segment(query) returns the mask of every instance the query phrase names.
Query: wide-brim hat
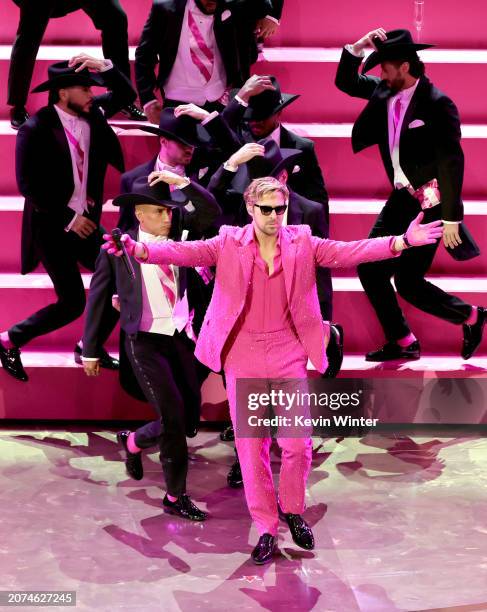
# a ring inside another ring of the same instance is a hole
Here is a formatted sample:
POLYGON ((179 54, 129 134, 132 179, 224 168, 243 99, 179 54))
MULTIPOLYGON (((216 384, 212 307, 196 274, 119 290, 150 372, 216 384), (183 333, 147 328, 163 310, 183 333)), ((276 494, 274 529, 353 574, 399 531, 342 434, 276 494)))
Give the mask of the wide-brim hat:
POLYGON ((377 49, 369 55, 363 66, 362 73, 366 72, 385 61, 391 61, 405 59, 416 56, 417 51, 433 47, 435 45, 429 44, 414 43, 411 33, 407 30, 401 29, 396 29, 386 33, 387 38, 383 41, 379 39, 374 39, 374 43, 377 49))
POLYGON ((69 67, 68 62, 64 61, 55 63, 48 67, 48 80, 33 88, 31 93, 35 93, 47 91, 54 89, 67 88, 77 86, 101 86, 105 84, 100 74, 92 73, 86 68, 78 72, 74 71, 76 67, 69 67))
POLYGON ((299 97, 299 94, 282 93, 280 87, 278 80, 272 76, 271 81, 275 88, 274 90, 266 90, 259 94, 250 97, 247 109, 244 114, 244 120, 248 121, 252 120, 257 121, 264 120, 282 110, 299 97))
POLYGON ((160 117, 159 126, 134 124, 133 126, 124 125, 125 129, 130 129, 131 127, 160 136, 164 136, 172 140, 176 140, 184 145, 192 146, 196 147, 206 142, 205 136, 200 125, 199 121, 187 115, 182 115, 178 117, 174 117, 174 108, 163 108, 160 117))
POLYGON ((121 207, 134 206, 138 204, 147 204, 157 206, 163 206, 171 209, 182 208, 188 203, 186 198, 180 189, 176 189, 171 192, 169 185, 161 181, 151 187, 146 175, 135 180, 130 193, 120 195, 113 199, 112 205, 121 207))
POLYGON ((274 140, 269 140, 265 142, 260 141, 260 144, 264 144, 265 150, 264 156, 256 156, 247 162, 247 167, 250 179, 259 178, 269 176, 277 177, 282 170, 294 167, 295 163, 302 154, 301 150, 296 149, 280 148, 274 140))

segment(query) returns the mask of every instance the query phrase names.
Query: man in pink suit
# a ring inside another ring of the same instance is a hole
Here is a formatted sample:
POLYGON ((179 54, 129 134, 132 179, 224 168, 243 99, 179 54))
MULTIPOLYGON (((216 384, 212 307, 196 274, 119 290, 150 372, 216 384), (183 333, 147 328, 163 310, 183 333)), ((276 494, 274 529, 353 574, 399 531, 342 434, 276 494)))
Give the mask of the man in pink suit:
MULTIPOLYGON (((242 228, 223 226, 217 236, 211 240, 144 245, 124 235, 122 239, 128 252, 143 262, 184 266, 216 266, 215 287, 195 349, 196 357, 215 372, 224 369, 231 417, 235 427, 237 416, 237 380, 244 378, 275 379, 306 379, 307 358, 320 373, 327 368, 326 348, 330 327, 321 318, 316 286, 316 266, 335 267, 351 267, 363 262, 395 257, 408 246, 430 244, 441 237, 440 221, 421 226, 422 213, 413 221, 404 236, 379 238, 345 243, 313 237, 308 226, 281 226, 289 196, 287 187, 272 177, 253 180, 245 194, 245 201, 253 222, 242 228)), ((305 486, 311 463, 312 443, 310 437, 277 437, 282 454, 278 500, 275 495, 269 457, 270 437, 242 437, 236 425, 236 444, 241 462, 247 505, 260 535, 259 541, 250 556, 257 565, 271 561, 276 547, 279 516, 288 523, 294 542, 307 550, 314 548, 313 533, 301 515, 305 506, 305 486)), ((103 247, 113 254, 122 255, 108 234, 104 236, 107 242, 103 247)))

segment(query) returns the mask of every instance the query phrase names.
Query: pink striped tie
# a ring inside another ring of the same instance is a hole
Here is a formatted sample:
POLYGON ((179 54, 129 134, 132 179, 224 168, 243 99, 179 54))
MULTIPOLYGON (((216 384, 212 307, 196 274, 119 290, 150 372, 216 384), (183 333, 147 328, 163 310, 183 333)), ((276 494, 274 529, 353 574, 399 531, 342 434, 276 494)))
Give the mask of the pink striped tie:
POLYGON ((172 309, 174 308, 176 301, 176 283, 174 274, 172 269, 170 265, 164 264, 160 264, 159 267, 162 273, 162 277, 161 280, 164 292, 172 309))
POLYGON ((80 182, 81 184, 83 180, 84 162, 84 151, 82 150, 79 142, 71 132, 65 127, 65 132, 69 141, 73 145, 76 155, 76 165, 80 182))
POLYGON ((401 98, 399 95, 394 102, 393 115, 394 138, 395 141, 395 139, 396 133, 400 118, 401 110, 401 98))
POLYGON ((214 55, 210 48, 207 45, 198 27, 191 10, 188 10, 188 25, 191 33, 190 38, 190 53, 192 61, 198 69, 207 82, 210 80, 213 71, 214 61, 214 55))

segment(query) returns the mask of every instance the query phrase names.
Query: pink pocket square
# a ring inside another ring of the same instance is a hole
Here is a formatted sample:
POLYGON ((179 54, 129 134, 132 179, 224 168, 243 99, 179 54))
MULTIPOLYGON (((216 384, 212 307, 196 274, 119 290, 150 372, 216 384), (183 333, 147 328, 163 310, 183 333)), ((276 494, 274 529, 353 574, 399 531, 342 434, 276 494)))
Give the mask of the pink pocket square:
POLYGON ((410 123, 409 124, 408 128, 411 129, 417 128, 425 125, 425 123, 421 120, 418 119, 414 120, 410 123))

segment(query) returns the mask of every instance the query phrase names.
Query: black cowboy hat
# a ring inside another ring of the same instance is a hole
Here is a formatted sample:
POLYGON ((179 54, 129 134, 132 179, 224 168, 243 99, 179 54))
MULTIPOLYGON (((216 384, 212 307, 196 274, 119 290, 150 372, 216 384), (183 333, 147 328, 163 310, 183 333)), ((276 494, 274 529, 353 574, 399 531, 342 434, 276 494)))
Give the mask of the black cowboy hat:
POLYGON ((149 185, 147 176, 143 176, 134 181, 131 192, 117 196, 112 202, 114 206, 124 207, 129 206, 134 206, 138 204, 148 204, 156 206, 162 206, 173 209, 177 208, 181 209, 188 203, 187 199, 181 191, 176 189, 171 193, 169 185, 161 181, 152 186, 149 185))
POLYGON ((435 46, 430 44, 424 44, 414 43, 411 33, 407 30, 401 29, 396 29, 386 33, 387 39, 383 41, 377 38, 374 39, 374 43, 377 49, 369 55, 363 66, 362 72, 363 74, 384 61, 391 61, 412 58, 416 58, 418 50, 426 49, 435 46))
POLYGON ((174 108, 169 107, 163 109, 160 115, 159 126, 134 124, 132 125, 124 125, 124 129, 137 129, 161 136, 167 137, 172 140, 176 140, 184 145, 197 146, 204 144, 207 140, 202 131, 199 121, 187 115, 182 115, 178 117, 174 117, 174 108))
POLYGON ((104 86, 103 78, 99 74, 91 73, 86 67, 78 72, 74 71, 76 67, 69 67, 67 60, 50 65, 48 68, 48 80, 35 87, 31 93, 35 93, 47 91, 54 89, 66 88, 76 86, 104 86))
POLYGON ((251 179, 269 176, 277 177, 283 169, 288 169, 294 165, 296 161, 302 154, 301 150, 294 149, 280 148, 274 140, 269 140, 258 144, 264 144, 265 150, 264 156, 256 156, 247 162, 247 167, 249 175, 251 179))
POLYGON ((280 111, 290 104, 299 97, 299 94, 292 94, 282 93, 280 87, 278 80, 273 76, 270 78, 275 88, 274 90, 266 90, 257 95, 250 97, 248 107, 244 114, 244 119, 258 121, 266 119, 280 111))

